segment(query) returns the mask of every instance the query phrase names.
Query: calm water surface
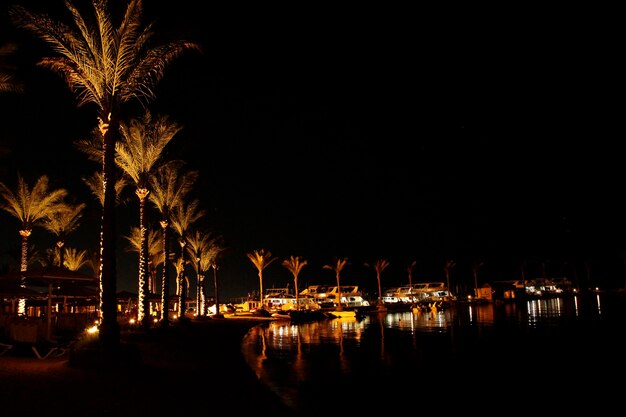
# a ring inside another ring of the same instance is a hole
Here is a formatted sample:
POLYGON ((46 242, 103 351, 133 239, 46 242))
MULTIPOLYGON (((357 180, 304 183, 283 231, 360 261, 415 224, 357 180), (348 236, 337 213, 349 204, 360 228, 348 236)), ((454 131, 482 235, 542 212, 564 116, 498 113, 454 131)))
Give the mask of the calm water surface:
POLYGON ((624 295, 614 294, 589 294, 584 296, 481 305, 463 304, 438 312, 392 312, 368 315, 362 318, 331 319, 297 325, 281 321, 268 322, 252 329, 244 340, 242 350, 250 366, 262 382, 266 384, 299 415, 346 415, 363 412, 410 412, 414 415, 427 412, 478 411, 492 416, 506 412, 579 412, 582 407, 591 407, 594 415, 604 415, 622 404, 626 362, 626 308, 624 295))

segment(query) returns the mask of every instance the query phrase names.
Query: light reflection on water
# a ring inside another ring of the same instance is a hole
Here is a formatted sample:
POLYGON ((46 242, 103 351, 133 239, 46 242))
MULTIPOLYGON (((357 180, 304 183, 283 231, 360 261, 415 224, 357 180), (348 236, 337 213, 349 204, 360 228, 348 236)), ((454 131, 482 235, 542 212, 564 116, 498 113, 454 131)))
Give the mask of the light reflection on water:
MULTIPOLYGON (((583 388, 595 398, 602 397, 603 380, 592 376, 606 366, 616 372, 624 367, 624 306, 621 299, 608 303, 597 294, 584 299, 577 297, 531 300, 525 302, 496 304, 464 304, 441 311, 414 312, 410 311, 371 314, 359 319, 352 318, 332 319, 296 325, 289 322, 274 321, 252 328, 242 345, 243 353, 255 374, 300 415, 320 415, 320 409, 310 405, 325 397, 324 404, 337 406, 338 397, 328 396, 330 392, 358 393, 360 400, 350 406, 351 411, 366 411, 399 396, 409 398, 423 392, 426 387, 434 387, 447 393, 441 400, 454 397, 449 406, 465 404, 486 391, 492 396, 509 396, 514 391, 527 392, 529 378, 534 382, 529 386, 552 384, 562 394, 572 394, 583 388), (593 384, 583 383, 591 377, 593 384)), ((396 411, 416 411, 401 401, 393 404, 396 411)), ((437 411, 438 405, 426 402, 419 409, 437 411)), ((549 398, 547 405, 563 409, 564 404, 551 404, 549 398)), ((588 396, 580 395, 576 400, 583 401, 588 396)), ((345 411, 326 415, 346 415, 345 411)))

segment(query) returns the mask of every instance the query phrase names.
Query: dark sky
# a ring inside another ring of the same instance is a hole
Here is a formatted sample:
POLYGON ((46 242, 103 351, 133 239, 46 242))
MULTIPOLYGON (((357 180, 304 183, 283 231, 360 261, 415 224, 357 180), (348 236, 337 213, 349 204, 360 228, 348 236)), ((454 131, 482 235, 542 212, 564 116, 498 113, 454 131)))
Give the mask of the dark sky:
MULTIPOLYGON (((546 274, 583 279, 585 261, 592 265, 592 281, 621 285, 625 229, 624 214, 623 126, 617 123, 619 95, 616 28, 589 10, 418 10, 382 8, 326 9, 317 4, 286 9, 215 5, 186 0, 171 2, 146 2, 146 15, 155 20, 161 39, 185 38, 202 44, 203 54, 190 53, 174 62, 158 88, 159 99, 150 106, 154 113, 167 114, 185 126, 169 148, 169 155, 184 159, 201 174, 196 193, 207 213, 201 224, 224 237, 229 247, 220 270, 225 296, 243 295, 258 288, 257 272, 244 253, 264 247, 280 258, 265 271, 264 287, 292 285, 292 277, 279 263, 291 254, 305 257, 310 263, 300 275, 300 285, 335 282, 333 272, 321 268, 335 257, 348 257, 351 265, 342 272, 342 282, 376 288, 375 273, 362 265, 384 257, 392 263, 383 275, 383 286, 407 282, 406 264, 415 259, 414 281, 444 280, 443 263, 450 258, 458 262, 453 277, 459 282, 472 282, 471 261, 484 259, 483 280, 518 279, 522 261, 531 277, 546 274)), ((32 178, 45 173, 56 183, 83 197, 92 206, 74 246, 97 240, 98 209, 79 179, 97 169, 72 147, 73 140, 87 136, 95 121, 94 107, 76 108, 74 97, 58 76, 33 64, 51 51, 31 34, 13 30, 7 23, 3 1, 0 37, 21 44, 16 62, 27 89, 22 95, 1 95, 2 116, 0 135, 3 150, 0 181, 15 185, 17 170, 32 178)), ((119 288, 135 289, 136 261, 120 241, 119 288)), ((19 3, 69 22, 61 1, 24 0, 19 3)), ((19 244, 15 221, 6 215, 0 218, 3 250, 19 244)), ((120 235, 139 221, 135 201, 120 210, 120 235)), ((42 229, 32 239, 48 239, 42 229)))

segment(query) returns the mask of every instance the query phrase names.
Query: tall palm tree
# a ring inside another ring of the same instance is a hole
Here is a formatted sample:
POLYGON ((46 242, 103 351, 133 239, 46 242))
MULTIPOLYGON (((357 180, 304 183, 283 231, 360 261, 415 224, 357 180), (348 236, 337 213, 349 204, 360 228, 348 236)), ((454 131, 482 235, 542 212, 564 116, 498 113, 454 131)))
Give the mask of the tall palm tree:
POLYGON ((196 297, 197 311, 198 315, 206 315, 206 286, 206 272, 213 267, 214 278, 216 309, 216 314, 219 314, 219 298, 218 287, 216 279, 216 272, 218 268, 217 259, 224 250, 223 240, 221 236, 214 236, 213 234, 205 232, 196 229, 192 234, 187 237, 187 243, 186 248, 191 259, 196 261, 192 263, 197 275, 196 286, 196 297))
POLYGON ((205 211, 200 209, 198 200, 193 200, 188 203, 176 205, 172 211, 171 222, 172 227, 178 235, 179 244, 181 248, 180 256, 182 259, 182 270, 178 277, 179 286, 181 290, 181 301, 179 305, 178 317, 182 319, 186 318, 186 295, 188 291, 185 278, 185 267, 187 264, 185 247, 187 243, 186 235, 189 227, 199 219, 205 215, 205 211))
MULTIPOLYGON (((386 259, 377 259, 374 264, 373 267, 376 273, 378 288, 378 305, 379 307, 384 305, 382 298, 382 294, 381 275, 384 270, 390 265, 389 261, 386 259)), ((370 265, 366 263, 365 265, 369 267, 370 265)))
POLYGON ((292 274, 294 278, 295 295, 295 299, 296 309, 300 310, 299 301, 298 277, 303 267, 307 265, 308 261, 298 256, 293 257, 293 254, 290 258, 283 260, 282 265, 289 270, 292 274))
POLYGON ((452 295, 450 277, 451 272, 452 270, 456 265, 456 261, 452 260, 447 260, 444 266, 444 270, 446 278, 447 284, 448 293, 451 298, 452 295))
POLYGON ((224 245, 221 237, 217 237, 212 241, 206 257, 210 263, 210 267, 212 268, 213 272, 214 293, 216 312, 216 316, 221 317, 220 310, 219 283, 217 276, 217 270, 219 269, 218 260, 226 249, 224 245))
POLYGON ((197 229, 194 232, 188 235, 186 248, 188 253, 191 258, 193 267, 196 273, 196 312, 198 316, 205 315, 205 300, 203 288, 205 283, 205 274, 210 266, 207 254, 211 244, 212 238, 209 234, 197 229))
POLYGON ((169 326, 169 267, 168 262, 170 255, 169 232, 172 213, 176 206, 183 203, 185 198, 195 183, 198 177, 198 171, 183 171, 184 162, 180 161, 172 161, 158 167, 151 175, 150 182, 153 188, 149 196, 150 201, 154 204, 161 215, 160 223, 162 228, 163 250, 162 303, 162 309, 161 326, 169 326))
MULTIPOLYGON (((91 176, 82 178, 83 182, 90 190, 99 202, 102 207, 104 204, 104 198, 103 175, 101 171, 95 171, 91 176)), ((128 180, 124 177, 116 179, 115 189, 116 201, 116 206, 124 202, 122 193, 124 188, 129 184, 128 180)))
POLYGON ((480 260, 475 260, 472 265, 473 276, 474 280, 474 295, 477 299, 479 297, 478 290, 478 273, 480 269, 484 266, 484 262, 480 260))
POLYGON ((137 319, 145 328, 150 325, 150 318, 147 314, 149 307, 149 300, 147 296, 149 289, 148 284, 149 270, 148 263, 147 214, 145 208, 145 203, 150 191, 149 175, 157 165, 160 160, 166 146, 180 130, 181 126, 169 120, 167 116, 159 116, 154 119, 149 111, 145 111, 141 119, 133 119, 127 124, 121 121, 120 128, 122 136, 116 147, 116 163, 127 176, 131 179, 135 186, 135 193, 139 200, 139 216, 141 245, 140 246, 138 274, 138 310, 137 319))
POLYGON ((8 11, 15 24, 31 32, 50 45, 58 56, 43 57, 38 64, 63 76, 70 89, 76 93, 79 107, 91 103, 97 107, 99 128, 103 138, 103 153, 102 166, 104 198, 101 232, 101 267, 100 274, 101 296, 101 317, 99 337, 106 350, 115 349, 120 341, 117 313, 116 287, 117 283, 116 246, 116 205, 115 186, 116 182, 115 149, 119 134, 118 126, 126 104, 135 100, 148 102, 157 97, 154 88, 163 77, 166 66, 186 50, 201 50, 197 44, 181 40, 166 43, 152 47, 151 42, 154 35, 152 23, 142 27, 143 0, 129 0, 120 24, 116 28, 108 9, 106 0, 92 0, 93 20, 86 19, 70 0, 66 0, 65 4, 73 19, 73 27, 53 20, 46 15, 33 13, 20 6, 13 6, 8 11))
POLYGON ((413 272, 417 264, 417 261, 414 260, 406 266, 406 270, 408 275, 408 280, 409 286, 411 289, 412 292, 412 284, 413 272))
MULTIPOLYGON (((148 294, 157 294, 157 287, 156 283, 157 279, 158 266, 163 262, 163 247, 162 240, 160 236, 160 230, 150 229, 147 234, 148 248, 148 261, 149 277, 148 294)), ((140 253, 141 243, 141 231, 139 227, 131 227, 129 235, 125 236, 129 244, 127 251, 132 252, 140 253)))
POLYGON ((273 262, 278 257, 272 257, 272 253, 262 248, 257 250, 247 253, 247 256, 257 269, 259 278, 260 286, 260 308, 264 308, 263 291, 263 270, 273 262))
MULTIPOLYGON (((28 266, 28 239, 32 232, 33 227, 37 226, 41 226, 44 220, 58 211, 63 207, 63 200, 67 195, 67 191, 61 188, 51 190, 49 187, 49 178, 45 175, 39 177, 31 189, 22 176, 18 174, 17 188, 15 192, 4 184, 0 182, 0 208, 19 220, 20 224, 19 233, 22 241, 21 246, 21 252, 20 271, 26 271, 28 266)), ((25 299, 20 299, 18 307, 18 314, 22 315, 25 314, 25 299)), ((25 288, 25 283, 22 279, 21 285, 25 288)))
POLYGON ((14 55, 17 50, 17 45, 14 43, 5 43, 0 45, 0 92, 19 92, 23 91, 23 86, 21 82, 19 82, 15 76, 15 67, 8 62, 8 58, 14 55))
POLYGON ((175 258, 173 262, 174 268, 176 272, 176 292, 179 300, 177 308, 177 316, 180 321, 185 319, 179 315, 181 310, 180 305, 181 303, 186 302, 186 295, 183 291, 183 286, 181 280, 178 279, 181 275, 183 280, 187 277, 184 276, 184 264, 183 258, 179 256, 175 258))
POLYGON ((337 305, 336 310, 342 310, 343 308, 341 304, 341 300, 342 294, 341 295, 340 276, 341 272, 348 264, 348 258, 344 257, 345 258, 335 258, 334 264, 328 264, 323 266, 323 269, 333 270, 335 273, 338 294, 337 295, 337 305))
POLYGON ((63 266, 67 268, 72 271, 77 271, 84 266, 89 265, 89 254, 87 250, 79 250, 75 248, 66 248, 66 253, 64 262, 63 266))
POLYGON ((60 209, 48 214, 42 221, 42 226, 57 237, 56 248, 59 254, 58 261, 58 266, 64 267, 64 261, 65 251, 64 247, 67 236, 78 229, 82 217, 82 213, 87 204, 83 203, 75 204, 66 203, 60 206, 60 209))

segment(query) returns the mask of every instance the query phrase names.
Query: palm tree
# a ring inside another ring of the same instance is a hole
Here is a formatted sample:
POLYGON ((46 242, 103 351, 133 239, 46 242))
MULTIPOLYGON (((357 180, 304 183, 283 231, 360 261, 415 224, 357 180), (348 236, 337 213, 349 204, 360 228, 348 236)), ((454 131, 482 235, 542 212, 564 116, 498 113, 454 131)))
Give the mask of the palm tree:
POLYGON ((218 268, 217 259, 221 253, 225 250, 221 236, 214 236, 210 233, 203 232, 199 230, 195 230, 192 234, 187 237, 188 245, 185 246, 190 257, 196 261, 192 263, 197 275, 196 286, 196 302, 198 315, 206 315, 206 306, 205 274, 211 268, 213 268, 214 276, 216 310, 216 315, 219 315, 219 296, 216 272, 218 268))
POLYGON ((13 66, 8 63, 7 58, 13 56, 17 50, 17 46, 13 43, 5 43, 0 46, 0 92, 23 92, 23 85, 16 79, 14 74, 15 70, 13 66))
POLYGON ((77 271, 84 266, 89 265, 89 254, 87 250, 79 250, 75 248, 66 248, 66 253, 64 262, 63 266, 67 268, 72 271, 77 271))
POLYGON ((100 281, 101 289, 101 317, 99 337, 106 350, 115 349, 120 341, 117 313, 116 287, 117 283, 116 258, 116 205, 115 186, 116 182, 115 149, 119 134, 118 128, 125 105, 134 100, 148 102, 157 97, 154 88, 163 77, 166 66, 186 50, 200 50, 199 45, 182 40, 165 43, 159 46, 151 47, 150 43, 153 37, 152 23, 142 28, 143 0, 129 0, 120 25, 115 28, 105 0, 92 0, 94 23, 82 16, 80 10, 69 0, 64 2, 73 17, 74 27, 53 20, 47 16, 32 13, 21 6, 14 6, 9 9, 10 16, 18 26, 30 31, 52 47, 59 56, 43 57, 38 64, 63 76, 70 89, 76 93, 79 107, 91 103, 97 107, 103 152, 102 167, 104 196, 100 243, 101 259, 100 281))
POLYGON ((153 187, 149 197, 150 201, 155 205, 161 215, 161 219, 160 223, 162 228, 163 250, 162 303, 162 309, 161 326, 169 326, 169 268, 168 262, 170 255, 169 232, 172 213, 176 206, 183 203, 186 196, 194 184, 198 176, 198 171, 182 171, 184 163, 181 161, 172 161, 158 167, 151 175, 150 183, 153 187))
MULTIPOLYGON (((185 267, 187 264, 185 247, 187 243, 186 235, 189 228, 192 224, 205 215, 205 211, 199 209, 199 200, 193 200, 186 204, 177 204, 172 211, 171 222, 173 228, 176 232, 178 234, 181 251, 180 256, 182 259, 183 268, 178 278, 180 284, 182 299, 184 301, 188 290, 185 279, 185 267)), ((179 317, 182 318, 186 317, 186 302, 181 302, 179 305, 179 317)))
POLYGON ((484 262, 483 262, 479 260, 475 260, 472 265, 473 274, 474 282, 474 295, 477 299, 479 297, 478 290, 478 273, 480 269, 484 266, 484 262))
MULTIPOLYGON (((21 248, 21 252, 20 271, 26 271, 28 266, 28 239, 32 232, 33 227, 42 225, 43 221, 48 217, 53 215, 63 207, 63 199, 67 196, 67 191, 61 188, 52 190, 49 189, 49 181, 48 177, 44 175, 39 177, 31 189, 22 176, 18 173, 18 179, 16 191, 14 192, 3 183, 0 182, 0 208, 19 220, 21 225, 19 232, 22 239, 21 248)), ((21 315, 25 314, 25 299, 20 299, 17 313, 21 315)), ((25 288, 25 283, 22 279, 21 285, 25 288)))
POLYGON ((456 265, 456 261, 452 260, 447 260, 444 267, 444 270, 447 282, 447 286, 449 297, 453 296, 452 295, 450 284, 450 274, 452 270, 456 265))
POLYGON ((417 264, 417 261, 413 261, 405 267, 408 274, 408 280, 409 286, 411 289, 412 292, 412 277, 413 271, 415 268, 417 264))
POLYGON ((196 272, 196 312, 198 316, 205 315, 205 300, 203 288, 206 272, 210 266, 210 262, 208 262, 208 256, 206 256, 211 244, 212 238, 210 235, 199 230, 196 230, 188 236, 186 248, 191 259, 196 261, 191 263, 196 272))
POLYGON ((303 267, 307 265, 308 261, 298 256, 293 257, 293 254, 290 258, 283 260, 282 265, 288 269, 292 274, 294 278, 295 295, 296 309, 300 310, 299 309, 299 304, 298 277, 303 267))
POLYGON ((221 237, 216 237, 212 242, 206 257, 208 260, 213 271, 214 291, 215 302, 216 310, 216 317, 221 317, 220 310, 219 283, 217 276, 217 271, 219 267, 217 260, 222 254, 226 249, 223 244, 221 237))
POLYGON ((65 252, 64 247, 67 236, 78 229, 82 217, 82 213, 87 204, 81 203, 73 205, 69 203, 66 203, 60 206, 60 209, 49 214, 42 220, 42 226, 47 230, 57 236, 56 248, 59 254, 58 261, 58 265, 62 267, 64 266, 64 260, 65 252))
POLYGON ((338 294, 337 295, 337 310, 342 310, 341 300, 342 294, 341 295, 340 276, 341 272, 348 263, 348 258, 335 258, 334 264, 330 265, 324 265, 322 269, 329 269, 334 271, 335 273, 338 294))
MULTIPOLYGON (((104 204, 104 198, 103 175, 101 171, 95 171, 91 176, 82 178, 83 181, 91 191, 96 198, 99 202, 102 207, 104 204)), ((122 195, 123 189, 129 184, 126 178, 123 177, 116 179, 116 185, 115 183, 116 206, 124 202, 122 195)))
MULTIPOLYGON (((382 294, 381 275, 384 270, 388 267, 390 263, 387 259, 378 259, 374 264, 374 269, 376 273, 377 280, 378 286, 378 302, 379 310, 384 304, 382 298, 382 294)), ((365 266, 371 266, 366 263, 365 266)))
POLYGON ((98 277, 99 275, 101 260, 100 255, 98 250, 96 250, 91 252, 90 251, 89 256, 86 265, 92 270, 94 277, 98 277))
POLYGON ((141 239, 138 274, 138 310, 137 319, 145 328, 150 325, 149 316, 146 314, 149 308, 149 301, 147 295, 149 291, 148 284, 149 269, 148 265, 147 216, 145 209, 145 203, 150 191, 149 176, 161 158, 164 148, 181 129, 179 125, 169 121, 166 116, 161 116, 154 119, 149 111, 145 111, 141 119, 132 119, 129 124, 120 123, 122 138, 117 144, 116 151, 116 163, 133 182, 135 186, 135 193, 139 200, 139 212, 141 239))
POLYGON ((187 278, 184 275, 184 265, 182 257, 177 257, 173 262, 174 267, 176 272, 176 285, 177 283, 176 293, 179 299, 177 310, 177 316, 180 321, 185 319, 179 315, 181 310, 180 304, 186 302, 186 295, 183 291, 183 285, 182 281, 183 280, 187 278), (177 277, 183 276, 182 280, 181 280, 177 277))
POLYGON ((257 269, 259 278, 260 286, 260 308, 264 308, 263 299, 263 270, 273 262, 278 257, 272 257, 271 251, 266 251, 264 248, 258 250, 254 250, 251 252, 247 253, 247 256, 257 269))
MULTIPOLYGON (((149 273, 148 294, 157 294, 157 286, 156 286, 158 267, 163 261, 163 249, 162 240, 159 235, 160 230, 150 229, 147 234, 148 250, 148 265, 149 273)), ((130 234, 125 237, 129 243, 128 251, 133 252, 140 253, 141 243, 141 231, 139 227, 131 227, 130 234)))

